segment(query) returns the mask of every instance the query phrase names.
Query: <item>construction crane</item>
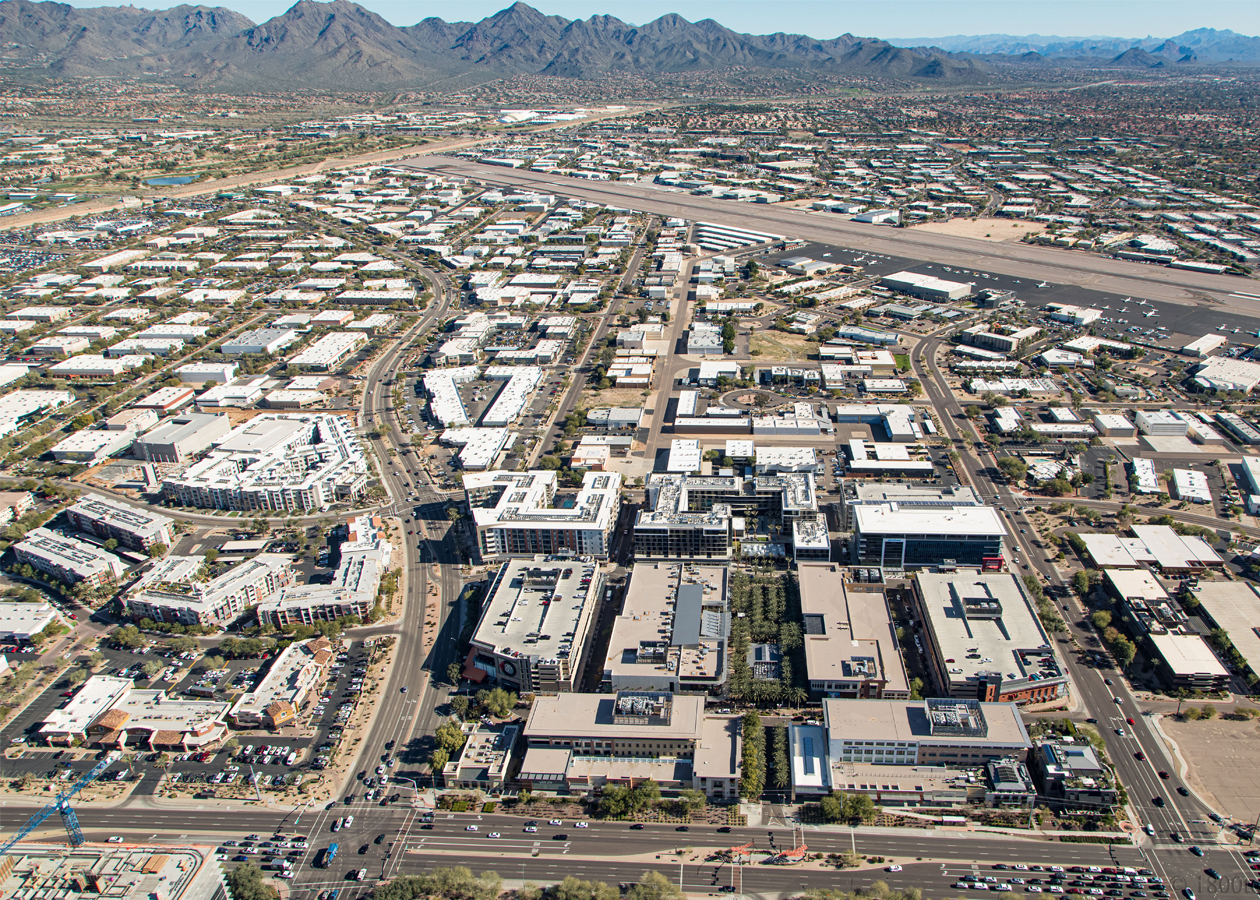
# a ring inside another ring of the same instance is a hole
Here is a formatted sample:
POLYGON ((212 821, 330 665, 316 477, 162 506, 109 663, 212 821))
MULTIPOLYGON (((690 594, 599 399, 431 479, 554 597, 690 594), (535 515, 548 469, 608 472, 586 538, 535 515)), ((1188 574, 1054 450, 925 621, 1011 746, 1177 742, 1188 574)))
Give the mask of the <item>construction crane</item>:
POLYGON ((85 842, 76 814, 69 804, 71 798, 101 775, 109 766, 122 757, 119 751, 111 751, 89 771, 81 777, 70 788, 58 795, 54 801, 40 810, 12 837, 0 845, 0 857, 4 856, 19 842, 36 829, 55 812, 60 814, 69 836, 69 842, 72 847, 79 846, 85 842))

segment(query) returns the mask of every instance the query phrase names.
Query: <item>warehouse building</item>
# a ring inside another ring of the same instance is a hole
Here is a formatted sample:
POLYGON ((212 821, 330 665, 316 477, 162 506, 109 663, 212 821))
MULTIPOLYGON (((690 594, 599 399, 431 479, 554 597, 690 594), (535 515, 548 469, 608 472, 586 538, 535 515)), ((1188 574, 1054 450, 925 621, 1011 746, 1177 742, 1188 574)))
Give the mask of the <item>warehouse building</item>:
POLYGON ((130 430, 85 429, 70 435, 53 446, 50 451, 56 461, 61 462, 92 465, 125 451, 131 447, 135 438, 135 432, 130 430))
POLYGON ((299 335, 296 330, 284 328, 261 328, 248 331, 229 340, 222 345, 220 352, 227 356, 274 354, 298 340, 299 335))
POLYGON ((1021 581, 1014 574, 960 570, 954 573, 917 573, 913 582, 913 594, 921 620, 928 626, 920 632, 927 642, 925 650, 936 686, 950 697, 991 702, 1041 703, 1067 696, 1068 677, 1021 581))
POLYGON ((620 513, 622 479, 619 473, 590 472, 584 473, 582 486, 566 507, 556 507, 557 474, 553 471, 512 472, 497 470, 466 474, 463 479, 466 501, 473 518, 480 558, 484 560, 505 556, 528 556, 567 552, 599 558, 608 558, 614 529, 620 513))
POLYGON ((288 366, 304 366, 320 370, 330 371, 336 369, 347 358, 367 343, 367 337, 363 333, 347 332, 333 332, 322 337, 316 342, 289 359, 288 366))
POLYGON ((169 547, 173 541, 173 520, 161 514, 122 503, 111 498, 98 496, 87 496, 66 509, 65 514, 69 523, 77 530, 93 534, 103 540, 114 539, 120 545, 136 551, 147 551, 156 544, 162 544, 169 547))
POLYGON ((172 417, 140 437, 133 446, 133 454, 135 458, 152 462, 171 463, 183 463, 202 452, 227 435, 231 429, 230 420, 227 414, 214 414, 192 413, 172 417))
POLYGON ((205 384, 211 382, 218 384, 228 384, 235 378, 239 366, 235 363, 208 363, 203 362, 187 364, 179 367, 174 372, 184 384, 205 384))
POLYGON ((133 404, 134 408, 153 409, 163 415, 172 413, 191 403, 197 392, 192 388, 180 387, 163 387, 133 404))
POLYGON ((1246 669, 1242 674, 1257 675, 1260 670, 1260 594, 1248 581, 1214 581, 1201 583, 1191 590, 1193 597, 1199 601, 1201 613, 1210 627, 1222 630, 1245 661, 1246 669))
POLYGON ((540 555, 532 558, 510 560, 500 565, 483 602, 482 612, 471 639, 471 648, 464 665, 464 676, 476 683, 496 683, 518 692, 549 693, 574 691, 581 673, 581 663, 602 594, 604 577, 596 562, 588 557, 540 555))
POLYGON ((112 583, 123 575, 125 569, 118 557, 91 544, 61 535, 41 527, 29 531, 24 539, 12 547, 17 561, 49 575, 61 582, 72 585, 82 582, 91 587, 112 583))
POLYGON ((989 507, 955 507, 947 509, 904 508, 890 504, 856 506, 853 510, 854 538, 851 542, 854 564, 892 569, 927 568, 948 564, 980 568, 989 561, 1002 559, 1005 527, 997 511, 989 507))

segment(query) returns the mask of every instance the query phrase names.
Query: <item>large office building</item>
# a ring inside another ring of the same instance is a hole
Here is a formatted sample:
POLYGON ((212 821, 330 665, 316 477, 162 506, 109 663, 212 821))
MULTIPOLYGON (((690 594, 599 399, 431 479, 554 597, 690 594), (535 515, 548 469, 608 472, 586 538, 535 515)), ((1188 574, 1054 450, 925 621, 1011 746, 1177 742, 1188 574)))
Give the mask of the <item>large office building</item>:
POLYGON ((1156 662, 1156 667, 1162 678, 1171 688, 1204 691, 1221 691, 1229 688, 1230 674, 1203 637, 1199 634, 1164 632, 1146 634, 1146 641, 1156 662))
POLYGON ((288 555, 263 553, 236 565, 214 578, 205 578, 205 561, 202 557, 184 556, 169 556, 157 561, 130 589, 122 602, 133 619, 206 626, 225 626, 247 610, 262 603, 294 582, 294 573, 288 555))
POLYGON ((1235 648, 1243 658, 1250 673, 1260 675, 1260 594, 1249 581, 1204 581, 1192 590, 1194 598, 1199 601, 1201 613, 1210 626, 1223 630, 1235 648))
POLYGON ((981 567, 988 561, 1002 558, 1005 527, 997 511, 990 507, 904 508, 895 503, 858 506, 853 509, 852 561, 855 565, 872 566, 898 570, 952 565, 981 567))
POLYGON ((639 511, 634 525, 635 555, 641 559, 730 559, 736 541, 745 537, 744 526, 748 517, 755 517, 758 522, 779 527, 780 548, 791 541, 794 521, 807 519, 815 528, 813 549, 829 553, 829 541, 819 536, 826 534, 825 521, 820 525, 813 475, 807 472, 747 477, 738 476, 696 476, 683 474, 653 473, 647 483, 648 509, 639 511))
POLYGON ((558 479, 555 471, 540 470, 528 472, 490 471, 464 475, 465 498, 473 519, 480 556, 484 560, 499 557, 568 553, 607 559, 621 506, 621 475, 610 472, 586 472, 581 487, 563 506, 556 506, 558 479))
POLYGON ((477 683, 490 681, 520 692, 573 692, 581 672, 580 659, 587 645, 604 581, 597 563, 589 557, 539 556, 528 559, 513 559, 501 565, 489 588, 464 667, 464 676, 477 683))
POLYGON ((1023 758, 1032 746, 1016 704, 950 699, 900 700, 825 699, 823 703, 824 728, 828 756, 832 765, 858 763, 902 765, 975 766, 1014 755, 1023 758))
POLYGON ((152 462, 169 463, 183 463, 225 437, 232 428, 228 414, 209 414, 193 413, 172 416, 137 439, 133 446, 132 452, 135 458, 152 462))
POLYGON ((645 561, 635 565, 620 614, 615 619, 604 665, 600 689, 608 691, 628 690, 723 694, 728 673, 730 617, 727 594, 726 567, 645 561))
POLYGON ((70 506, 65 512, 69 524, 77 530, 92 534, 104 540, 114 539, 122 546, 137 551, 146 551, 155 544, 171 545, 173 538, 173 520, 160 514, 128 505, 110 498, 90 495, 70 506))
POLYGON ((613 784, 636 785, 650 778, 667 791, 698 790, 714 801, 737 800, 743 737, 736 716, 705 716, 704 696, 696 695, 628 691, 615 694, 573 694, 535 697, 523 730, 526 748, 518 779, 531 790, 582 794, 613 784))
POLYGON ((95 546, 41 527, 30 530, 24 539, 12 547, 17 561, 52 576, 61 582, 72 585, 82 582, 92 587, 114 582, 124 574, 124 567, 117 556, 95 546))
POLYGON ((900 509, 943 510, 959 507, 982 507, 984 503, 973 487, 964 485, 941 486, 899 483, 869 482, 846 479, 840 486, 841 500, 839 507, 842 531, 852 531, 854 526, 854 511, 857 507, 894 504, 900 509))
POLYGON ((925 651, 937 689, 951 697, 996 702, 1041 703, 1065 696, 1069 687, 1066 673, 1020 579, 1013 574, 962 570, 951 573, 917 573, 913 582, 913 593, 920 619, 927 627, 920 631, 926 643, 925 651))
POLYGON ((169 501, 185 506, 250 511, 320 510, 337 501, 353 501, 365 495, 368 478, 368 464, 350 418, 327 414, 288 414, 268 413, 256 417, 229 432, 217 442, 206 458, 165 477, 162 490, 169 501))
POLYGON ((828 697, 891 699, 910 699, 910 688, 886 594, 881 569, 848 569, 832 563, 804 562, 797 565, 807 676, 812 694, 828 697))

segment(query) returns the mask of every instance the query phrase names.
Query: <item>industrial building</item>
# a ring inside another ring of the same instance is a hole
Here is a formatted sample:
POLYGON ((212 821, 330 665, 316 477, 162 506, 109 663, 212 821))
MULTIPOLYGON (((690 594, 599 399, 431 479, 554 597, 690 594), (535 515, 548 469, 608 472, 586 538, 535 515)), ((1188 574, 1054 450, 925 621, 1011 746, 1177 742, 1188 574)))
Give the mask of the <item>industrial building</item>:
POLYGON ((894 503, 856 506, 852 510, 854 538, 851 542, 853 564, 891 569, 922 568, 949 564, 978 568, 1003 557, 1003 541, 1006 535, 1005 527, 997 511, 989 507, 959 506, 945 509, 903 508, 894 503))
POLYGON ((337 501, 354 501, 365 494, 369 467, 350 419, 328 414, 294 414, 264 413, 237 427, 218 440, 205 459, 170 474, 163 480, 163 493, 169 501, 185 506, 237 510, 320 510, 337 501))
POLYGON ((882 571, 877 568, 848 568, 826 562, 801 562, 797 566, 806 665, 811 694, 815 696, 905 700, 910 698, 910 685, 901 655, 882 571))
POLYGON ((162 544, 169 547, 173 540, 173 520, 163 515, 116 501, 107 497, 88 495, 65 510, 68 523, 77 530, 93 534, 104 540, 114 539, 120 545, 129 549, 145 552, 155 544, 162 544))
POLYGON ((253 329, 228 340, 221 346, 220 351, 225 356, 255 355, 262 354, 274 354, 298 340, 300 334, 294 329, 272 327, 253 329))
POLYGON ((176 368, 175 373, 184 384, 206 384, 210 382, 217 384, 226 384, 231 382, 236 376, 238 365, 234 363, 216 363, 201 362, 187 364, 176 368))
POLYGON ((93 465, 125 451, 132 446, 136 433, 131 430, 85 429, 73 433, 56 444, 49 450, 57 462, 93 465))
POLYGON ((530 559, 511 559, 500 566, 483 601, 482 612, 471 639, 471 648, 464 665, 464 677, 476 683, 496 683, 518 692, 549 693, 574 691, 581 672, 580 664, 598 608, 604 579, 597 563, 588 557, 539 555, 530 559))
POLYGON ((508 380, 490 407, 483 415, 480 423, 483 428, 506 428, 513 424, 525 409, 531 395, 543 378, 543 370, 535 366, 523 366, 519 367, 488 367, 483 376, 488 380, 508 380))
POLYGON ((641 562, 634 567, 620 614, 615 618, 601 681, 601 691, 656 691, 723 695, 730 664, 728 642, 730 625, 726 567, 663 562, 641 562))
POLYGON ((1260 633, 1257 629, 1260 624, 1260 594, 1250 582, 1245 581, 1203 582, 1191 589, 1192 595, 1200 604, 1199 611, 1210 627, 1222 630, 1246 663, 1247 670, 1243 675, 1260 673, 1260 633))
POLYGON ((478 550, 482 560, 504 556, 528 556, 566 552, 600 558, 608 558, 613 534, 620 512, 622 479, 619 473, 590 472, 584 473, 582 486, 564 507, 555 504, 558 481, 556 472, 547 470, 516 472, 497 470, 466 474, 463 479, 466 500, 477 536, 478 550))
POLYGON ((135 458, 152 462, 173 463, 182 463, 202 452, 227 435, 231 429, 230 420, 227 414, 192 413, 170 417, 135 441, 132 452, 135 458))
POLYGON ((1205 390, 1253 392, 1260 383, 1260 364, 1233 357, 1209 357, 1193 369, 1193 382, 1205 390))
POLYGON ((302 366, 325 371, 333 371, 347 358, 369 341, 365 334, 353 332, 333 332, 324 336, 288 360, 288 366, 302 366))
POLYGON ((960 570, 953 573, 917 573, 913 581, 913 594, 921 622, 928 626, 920 631, 926 643, 925 651, 937 689, 951 697, 992 702, 1039 703, 1066 696, 1069 680, 1021 580, 1013 574, 960 570))
POLYGON ((91 587, 112 583, 123 575, 124 567, 117 556, 95 546, 40 527, 29 531, 23 540, 13 545, 12 549, 18 562, 25 563, 63 583, 72 585, 82 582, 91 587))

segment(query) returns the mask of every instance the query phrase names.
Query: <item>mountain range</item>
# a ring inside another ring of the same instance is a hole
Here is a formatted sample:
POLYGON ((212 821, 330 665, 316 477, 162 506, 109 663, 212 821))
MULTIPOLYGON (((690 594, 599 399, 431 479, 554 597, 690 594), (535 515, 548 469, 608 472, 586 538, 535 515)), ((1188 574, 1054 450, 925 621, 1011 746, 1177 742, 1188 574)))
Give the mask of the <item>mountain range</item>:
POLYGON ((546 15, 520 1, 478 22, 449 22, 433 17, 402 28, 350 0, 300 0, 284 13, 258 25, 230 8, 184 5, 161 11, 124 7, 78 8, 50 1, 0 0, 0 73, 15 79, 152 75, 209 88, 361 90, 452 89, 513 75, 543 75, 589 80, 617 72, 648 76, 754 69, 944 82, 989 81, 1001 64, 1034 65, 1100 64, 1149 68, 1172 64, 1260 61, 1260 38, 1202 28, 1170 39, 1069 38, 997 35, 889 41, 845 35, 825 40, 797 34, 750 35, 736 32, 710 19, 692 22, 670 13, 638 27, 606 14, 575 20, 546 15))
POLYGON ((947 37, 890 39, 891 44, 906 47, 934 46, 950 52, 965 54, 1022 56, 1031 53, 1048 59, 1063 60, 1103 60, 1125 63, 1124 55, 1132 51, 1127 61, 1139 60, 1149 65, 1168 60, 1207 63, 1260 63, 1260 37, 1247 36, 1228 30, 1200 28, 1168 38, 1125 38, 1104 36, 1074 37, 1032 35, 1018 36, 1003 34, 977 35, 956 35, 947 37), (1150 61, 1139 54, 1150 54, 1150 61))
POLYGON ((478 22, 448 22, 432 17, 402 28, 349 0, 300 0, 283 14, 258 25, 228 8, 184 5, 160 12, 126 7, 76 8, 62 3, 1 0, 0 33, 6 74, 18 78, 149 74, 193 78, 206 85, 363 90, 456 85, 525 73, 588 79, 616 71, 643 74, 685 73, 736 67, 815 70, 910 79, 960 79, 984 74, 984 63, 938 50, 895 47, 884 41, 844 35, 827 41, 794 34, 753 35, 737 33, 710 19, 692 23, 673 13, 637 27, 609 15, 577 20, 545 15, 520 1, 478 22))

